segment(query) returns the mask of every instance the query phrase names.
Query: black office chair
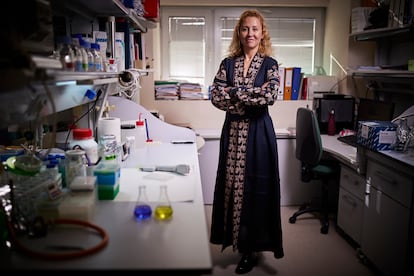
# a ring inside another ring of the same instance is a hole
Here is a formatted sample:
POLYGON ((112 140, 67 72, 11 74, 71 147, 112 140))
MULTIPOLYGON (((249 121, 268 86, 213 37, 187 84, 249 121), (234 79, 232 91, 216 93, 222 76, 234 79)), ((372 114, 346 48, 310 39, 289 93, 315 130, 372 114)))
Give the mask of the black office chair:
POLYGON ((300 108, 297 110, 296 121, 296 150, 295 155, 297 159, 301 161, 301 177, 302 181, 307 182, 318 179, 322 181, 321 185, 322 189, 320 206, 316 207, 306 203, 301 206, 289 219, 289 223, 295 223, 298 216, 305 213, 319 213, 321 216, 321 222, 322 226, 320 230, 321 234, 327 234, 329 230, 329 184, 331 179, 335 179, 339 176, 338 172, 339 172, 338 164, 334 163, 321 163, 322 154, 323 152, 320 132, 315 113, 311 109, 305 108, 300 108))

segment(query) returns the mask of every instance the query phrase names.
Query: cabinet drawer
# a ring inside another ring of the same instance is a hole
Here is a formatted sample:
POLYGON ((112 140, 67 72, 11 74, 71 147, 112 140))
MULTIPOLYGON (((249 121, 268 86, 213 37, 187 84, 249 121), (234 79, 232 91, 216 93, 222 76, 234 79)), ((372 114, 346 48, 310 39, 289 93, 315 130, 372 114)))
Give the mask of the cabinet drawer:
POLYGON ((413 179, 409 176, 400 171, 394 169, 390 169, 383 165, 372 161, 368 161, 367 166, 367 175, 370 179, 370 184, 377 189, 387 195, 391 198, 397 201, 406 207, 410 208, 412 199, 413 183, 413 179))
POLYGON ((365 189, 365 178, 359 175, 354 171, 345 166, 341 166, 340 186, 348 191, 358 198, 362 200, 363 200, 365 189))
POLYGON ((338 213, 337 222, 339 227, 350 237, 359 244, 361 244, 362 229, 363 219, 363 200, 356 197, 341 187, 340 188, 339 192, 338 207, 338 213))

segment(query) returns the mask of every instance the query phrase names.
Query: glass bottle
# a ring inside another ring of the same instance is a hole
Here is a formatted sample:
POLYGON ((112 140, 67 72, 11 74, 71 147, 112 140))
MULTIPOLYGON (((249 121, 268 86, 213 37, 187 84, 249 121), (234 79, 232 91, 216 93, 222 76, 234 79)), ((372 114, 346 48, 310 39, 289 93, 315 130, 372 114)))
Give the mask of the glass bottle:
POLYGON ((146 194, 146 187, 142 185, 140 186, 139 187, 138 196, 134 210, 134 215, 137 220, 145 220, 151 218, 152 212, 152 210, 148 202, 146 194))
POLYGON ((155 211, 155 218, 159 220, 167 220, 171 218, 173 214, 173 210, 170 203, 168 196, 167 190, 167 186, 165 185, 161 185, 160 187, 160 191, 159 198, 155 211))
POLYGON ((57 53, 62 65, 64 71, 75 71, 75 55, 73 51, 71 43, 72 43, 72 39, 71 38, 66 36, 61 36, 63 37, 58 37, 58 48, 57 53))
POLYGON ((336 128, 335 117, 335 113, 334 109, 331 109, 328 120, 328 128, 327 133, 332 136, 336 134, 336 128))

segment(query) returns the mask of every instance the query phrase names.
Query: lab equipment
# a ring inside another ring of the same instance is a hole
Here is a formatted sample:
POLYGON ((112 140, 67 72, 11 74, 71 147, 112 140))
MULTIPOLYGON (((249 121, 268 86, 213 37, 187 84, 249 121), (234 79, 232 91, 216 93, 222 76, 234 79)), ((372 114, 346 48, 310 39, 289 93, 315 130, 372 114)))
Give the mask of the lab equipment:
POLYGON ((151 218, 152 212, 151 206, 148 203, 148 201, 146 193, 146 186, 142 185, 139 186, 138 196, 134 210, 134 215, 137 220, 146 220, 150 218, 151 218))
POLYGON ((173 214, 173 210, 170 203, 167 191, 167 186, 165 185, 161 185, 160 188, 159 200, 155 209, 155 218, 158 220, 167 220, 171 219, 173 214))
POLYGON ((140 169, 145 172, 162 171, 169 172, 173 172, 178 174, 185 175, 189 173, 190 171, 190 166, 187 164, 177 164, 179 165, 171 166, 150 166, 152 165, 142 166, 140 169))

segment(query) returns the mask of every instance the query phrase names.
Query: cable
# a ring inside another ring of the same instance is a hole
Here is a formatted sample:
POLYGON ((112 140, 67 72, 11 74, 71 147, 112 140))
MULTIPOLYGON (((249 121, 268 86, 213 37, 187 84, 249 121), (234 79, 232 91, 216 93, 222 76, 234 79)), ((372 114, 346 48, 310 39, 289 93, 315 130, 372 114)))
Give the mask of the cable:
POLYGON ((339 92, 339 83, 340 83, 348 77, 349 76, 347 76, 343 77, 343 78, 339 80, 333 85, 332 86, 329 90, 330 92, 334 90, 333 89, 337 86, 338 86, 338 94, 339 92))
POLYGON ((59 260, 77 258, 92 254, 97 252, 104 248, 108 243, 109 237, 106 231, 102 228, 97 225, 93 224, 89 222, 80 220, 72 219, 58 219, 54 221, 54 224, 76 225, 85 227, 90 228, 98 232, 102 239, 98 244, 89 248, 85 249, 81 249, 77 251, 72 252, 58 253, 50 253, 38 251, 29 248, 19 241, 15 233, 10 221, 8 221, 8 226, 11 238, 14 246, 23 253, 33 257, 35 257, 52 260, 59 260))
MULTIPOLYGON (((84 117, 88 114, 89 114, 92 109, 94 109, 102 93, 102 91, 100 88, 97 93, 96 99, 95 100, 92 106, 83 114, 76 120, 71 124, 74 125, 78 122, 84 117)), ((65 140, 65 148, 66 148, 72 128, 69 128, 67 136, 65 140)))

